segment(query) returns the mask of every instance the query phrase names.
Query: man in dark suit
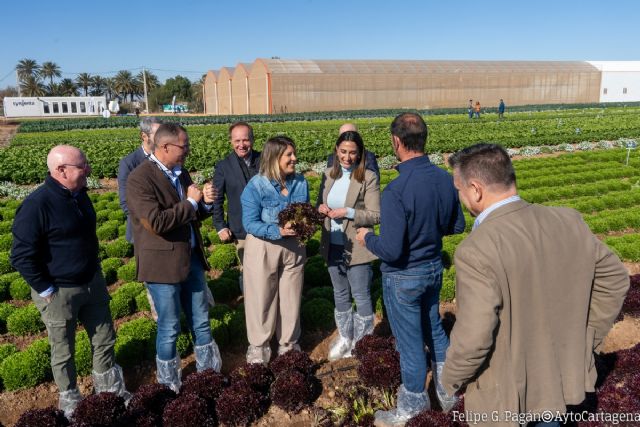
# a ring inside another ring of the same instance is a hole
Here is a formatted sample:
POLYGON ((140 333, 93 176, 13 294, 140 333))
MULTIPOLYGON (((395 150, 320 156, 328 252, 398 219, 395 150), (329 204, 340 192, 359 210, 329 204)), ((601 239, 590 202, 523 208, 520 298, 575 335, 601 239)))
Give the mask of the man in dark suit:
POLYGON ((137 266, 137 280, 144 281, 152 297, 158 316, 157 320, 158 328, 156 343, 157 380, 178 393, 181 385, 181 365, 176 346, 177 337, 180 332, 180 307, 182 307, 193 338, 197 370, 212 369, 220 372, 221 364, 219 350, 211 334, 208 316, 207 286, 204 271, 209 269, 200 233, 200 221, 209 215, 217 191, 209 182, 202 191, 194 184, 187 170, 182 168, 189 151, 189 139, 185 129, 180 125, 169 123, 160 126, 156 132, 154 148, 149 162, 143 162, 129 176, 127 188, 127 203, 131 213, 137 266))
POLYGON ((140 123, 140 135, 142 142, 141 146, 120 160, 117 178, 118 178, 118 183, 120 206, 127 216, 126 233, 126 240, 133 244, 133 237, 126 199, 126 185, 129 174, 140 164, 149 157, 153 150, 154 134, 162 123, 158 118, 152 117, 145 117, 140 123))
MULTIPOLYGON (((373 171, 380 179, 380 173, 378 164, 374 153, 365 149, 365 163, 366 169, 373 171)), ((341 134, 348 131, 358 132, 356 125, 352 123, 344 123, 339 129, 339 135, 343 135, 341 134)), ((333 167, 334 156, 333 152, 328 156, 327 163, 327 168, 333 167)))
POLYGON ((216 164, 213 183, 217 191, 217 196, 214 201, 213 208, 213 223, 222 242, 234 241, 240 262, 242 263, 244 250, 244 241, 246 234, 242 224, 242 215, 240 197, 246 185, 251 178, 258 173, 259 169, 260 152, 253 150, 254 136, 252 127, 247 122, 236 122, 231 125, 229 129, 230 142, 233 150, 229 155, 216 164), (227 214, 225 219, 224 204, 226 196, 227 202, 227 214))

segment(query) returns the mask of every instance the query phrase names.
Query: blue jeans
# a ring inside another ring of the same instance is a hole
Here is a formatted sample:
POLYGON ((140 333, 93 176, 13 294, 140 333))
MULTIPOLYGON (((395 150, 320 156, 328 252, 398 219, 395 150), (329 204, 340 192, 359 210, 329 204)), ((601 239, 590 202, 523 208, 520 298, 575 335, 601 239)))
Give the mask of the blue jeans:
POLYGON ((396 348, 400 354, 400 361, 402 382, 407 390, 414 393, 420 393, 424 391, 427 372, 427 362, 424 345, 428 345, 432 358, 437 362, 444 362, 449 344, 449 340, 442 326, 439 313, 439 295, 442 284, 442 276, 443 266, 440 260, 428 262, 418 267, 390 273, 383 273, 383 296, 386 310, 393 334, 396 340, 396 348))
POLYGON ((329 253, 328 268, 333 286, 335 307, 337 311, 342 312, 348 311, 352 307, 351 296, 355 299, 358 314, 361 316, 369 316, 373 314, 373 310, 370 292, 370 287, 373 275, 370 263, 349 266, 345 265, 343 258, 344 246, 336 245, 331 245, 329 253))
POLYGON ((182 306, 190 330, 192 334, 195 345, 200 346, 208 344, 213 340, 210 329, 207 294, 205 289, 207 285, 205 279, 203 266, 197 256, 192 256, 190 272, 186 280, 177 284, 155 283, 146 283, 152 297, 158 316, 157 324, 158 328, 156 343, 157 357, 161 360, 167 361, 175 358, 177 354, 176 345, 177 338, 180 332, 180 311, 182 306))

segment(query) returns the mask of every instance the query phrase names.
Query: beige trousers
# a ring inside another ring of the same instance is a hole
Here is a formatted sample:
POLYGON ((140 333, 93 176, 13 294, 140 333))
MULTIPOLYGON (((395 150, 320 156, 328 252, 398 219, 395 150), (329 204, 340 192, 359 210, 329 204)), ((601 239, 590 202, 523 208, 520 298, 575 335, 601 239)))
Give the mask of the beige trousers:
POLYGON ((275 332, 280 346, 287 347, 297 343, 300 336, 300 310, 302 290, 304 278, 304 264, 306 260, 306 249, 294 238, 284 238, 276 241, 264 240, 248 234, 245 242, 243 266, 244 300, 248 342, 254 346, 267 346, 275 332))

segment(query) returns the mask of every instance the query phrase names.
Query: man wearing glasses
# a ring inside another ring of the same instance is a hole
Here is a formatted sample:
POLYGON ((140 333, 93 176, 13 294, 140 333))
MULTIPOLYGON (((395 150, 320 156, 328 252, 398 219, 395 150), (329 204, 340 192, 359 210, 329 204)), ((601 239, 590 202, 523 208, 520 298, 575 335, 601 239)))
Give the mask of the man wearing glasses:
POLYGON ((31 296, 46 326, 51 347, 51 365, 54 379, 59 390, 59 407, 69 419, 82 397, 77 388, 75 360, 75 338, 77 321, 80 320, 88 333, 93 351, 93 380, 95 393, 106 391, 114 392, 127 400, 130 396, 125 387, 122 370, 115 362, 114 348, 115 336, 109 305, 109 296, 99 262, 96 228, 96 215, 86 189, 87 177, 92 171, 83 152, 72 146, 61 145, 53 148, 48 154, 47 161, 49 173, 43 185, 28 196, 17 210, 13 226, 13 244, 11 254, 11 262, 31 287, 31 296))
POLYGON ((180 307, 184 312, 193 337, 197 371, 212 369, 220 372, 221 364, 219 350, 211 334, 208 313, 207 285, 205 279, 205 270, 209 270, 200 233, 200 222, 209 215, 217 192, 209 182, 202 191, 194 184, 187 170, 182 168, 189 153, 189 140, 186 130, 180 125, 168 123, 160 126, 156 132, 154 148, 149 162, 144 162, 129 175, 126 192, 127 204, 131 212, 137 267, 137 280, 145 282, 156 308, 158 329, 156 343, 157 380, 179 393, 181 383, 181 362, 175 345, 180 331, 180 307))

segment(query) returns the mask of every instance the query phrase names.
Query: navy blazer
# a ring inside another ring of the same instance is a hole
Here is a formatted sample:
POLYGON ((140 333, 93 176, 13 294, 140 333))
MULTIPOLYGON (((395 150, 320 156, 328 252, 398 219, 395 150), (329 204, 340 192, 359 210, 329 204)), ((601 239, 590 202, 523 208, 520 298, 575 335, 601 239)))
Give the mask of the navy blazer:
POLYGON ((133 234, 126 199, 126 185, 129 174, 147 158, 141 146, 136 149, 136 150, 129 154, 120 161, 118 171, 117 178, 118 184, 120 205, 122 209, 127 217, 126 230, 126 239, 129 243, 133 243, 133 234))
MULTIPOLYGON (((218 194, 213 205, 213 224, 217 231, 219 231, 225 228, 229 228, 236 239, 245 239, 246 235, 242 222, 242 210, 240 197, 248 181, 245 177, 240 166, 238 156, 232 151, 228 156, 218 162, 215 167, 213 183, 218 191, 218 194), (227 214, 225 219, 224 205, 225 195, 227 200, 227 214)), ((252 150, 250 163, 257 173, 259 166, 260 152, 252 150)))
MULTIPOLYGON (((378 164, 374 153, 365 149, 366 168, 372 171, 376 174, 379 179, 380 173, 378 164)), ((333 166, 334 153, 331 153, 327 160, 327 167, 329 168, 333 166)))

